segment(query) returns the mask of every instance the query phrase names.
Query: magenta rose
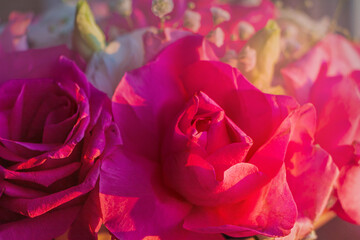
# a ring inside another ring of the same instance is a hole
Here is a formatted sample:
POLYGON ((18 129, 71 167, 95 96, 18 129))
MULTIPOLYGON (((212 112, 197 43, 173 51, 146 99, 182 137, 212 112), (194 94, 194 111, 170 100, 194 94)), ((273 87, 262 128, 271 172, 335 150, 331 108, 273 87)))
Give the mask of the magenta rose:
POLYGON ((117 129, 112 120, 110 101, 105 94, 97 90, 88 83, 82 71, 71 58, 77 59, 64 47, 52 48, 0 55, 0 192, 0 239, 52 239, 62 234, 70 228, 69 239, 93 239, 99 226, 100 216, 97 191, 95 191, 102 159, 110 148, 110 143, 117 143, 117 129))
MULTIPOLYGON (((105 225, 113 235, 120 239, 143 239, 147 237, 157 239, 224 239, 224 234, 235 237, 245 237, 259 234, 274 237, 286 236, 294 229, 297 219, 308 221, 311 229, 312 222, 322 212, 332 189, 337 170, 326 152, 312 144, 316 121, 314 108, 310 105, 300 107, 292 97, 264 94, 248 82, 237 69, 217 61, 204 39, 199 36, 187 36, 166 47, 154 61, 125 75, 113 96, 113 113, 125 144, 103 161, 100 176, 100 201, 105 225), (324 181, 315 181, 322 176, 324 181)), ((298 228, 292 233, 297 235, 298 228)))
POLYGON ((360 53, 354 44, 342 37, 337 35, 329 35, 320 42, 302 58, 284 68, 282 72, 288 92, 296 97, 300 102, 310 102, 314 104, 318 115, 317 126, 315 141, 331 154, 340 170, 340 176, 335 193, 339 200, 334 207, 337 213, 346 220, 360 224, 360 204, 353 204, 358 202, 360 195, 354 190, 360 183, 360 169, 358 159, 358 152, 356 149, 360 140, 360 53))

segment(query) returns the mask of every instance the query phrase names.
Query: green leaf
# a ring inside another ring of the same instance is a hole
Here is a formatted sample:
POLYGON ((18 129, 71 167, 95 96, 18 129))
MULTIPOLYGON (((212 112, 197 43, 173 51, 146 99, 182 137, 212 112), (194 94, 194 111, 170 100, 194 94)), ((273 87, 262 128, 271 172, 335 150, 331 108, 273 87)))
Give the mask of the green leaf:
MULTIPOLYGON (((266 26, 262 29, 255 33, 249 40, 247 44, 249 47, 256 50, 256 64, 254 68, 250 71, 244 74, 247 78, 250 81, 257 87, 264 91, 266 91, 271 88, 275 65, 279 59, 280 51, 280 41, 281 31, 279 27, 275 21, 269 20, 266 26)), ((278 89, 276 92, 280 91, 278 89)))
POLYGON ((73 42, 75 47, 80 53, 84 57, 87 59, 91 57, 94 52, 100 51, 104 49, 106 45, 105 35, 96 23, 94 17, 90 8, 86 0, 80 0, 77 5, 76 15, 75 20, 75 26, 73 38, 73 42))

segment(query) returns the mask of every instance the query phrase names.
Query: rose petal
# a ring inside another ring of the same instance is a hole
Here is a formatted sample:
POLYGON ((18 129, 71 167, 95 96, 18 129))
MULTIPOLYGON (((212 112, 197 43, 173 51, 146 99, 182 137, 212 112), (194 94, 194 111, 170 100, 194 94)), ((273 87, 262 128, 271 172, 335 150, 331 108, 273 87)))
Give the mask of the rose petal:
POLYGON ((16 162, 24 162, 28 160, 25 158, 23 158, 17 155, 17 154, 10 151, 6 148, 2 146, 0 146, 0 157, 9 161, 16 162))
POLYGON ((87 239, 89 240, 93 239, 97 239, 97 234, 100 229, 102 221, 101 220, 101 216, 100 203, 98 191, 98 185, 90 194, 86 201, 83 205, 77 217, 74 222, 71 226, 68 236, 69 240, 83 239, 87 239))
POLYGON ((33 156, 45 151, 51 151, 55 149, 59 145, 53 144, 32 143, 26 142, 21 142, 4 139, 0 138, 0 141, 9 151, 16 152, 21 156, 26 157, 24 158, 29 158, 33 157, 33 156))
POLYGON ((103 162, 101 170, 100 189, 100 198, 102 211, 105 225, 113 235, 119 238, 132 239, 141 239, 147 236, 161 236, 171 230, 177 228, 189 211, 191 206, 179 199, 177 197, 161 187, 158 172, 155 164, 147 159, 137 156, 119 148, 103 162))
POLYGON ((308 104, 299 109, 296 113, 299 116, 294 116, 294 123, 295 127, 291 137, 291 141, 288 148, 286 160, 287 174, 287 180, 297 205, 299 213, 299 217, 305 218, 309 218, 311 222, 316 220, 324 211, 338 175, 338 170, 330 155, 318 146, 313 145, 314 138, 313 138, 316 125, 315 109, 312 105, 308 104), (322 179, 320 182, 315 179, 322 179))
POLYGON ((51 212, 35 218, 21 220, 5 224, 0 225, 0 239, 17 239, 40 240, 45 240, 52 239, 59 236, 67 230, 74 220, 78 213, 81 207, 77 206, 51 212))
POLYGON ((224 205, 217 207, 208 208, 204 207, 195 207, 190 214, 186 218, 184 224, 184 228, 194 231, 206 233, 223 233, 235 237, 245 237, 259 234, 269 236, 283 236, 289 234, 291 229, 294 225, 297 215, 296 205, 293 199, 289 188, 286 182, 285 168, 283 166, 278 174, 268 185, 252 195, 244 201, 234 204, 224 205))
POLYGON ((162 167, 164 179, 167 184, 193 204, 209 206, 216 206, 220 204, 232 203, 243 199, 249 194, 265 183, 265 179, 257 167, 251 164, 244 163, 246 155, 252 143, 250 138, 225 116, 223 110, 211 99, 201 92, 192 98, 185 110, 180 116, 175 125, 175 130, 169 129, 170 139, 165 139, 163 143, 162 167), (193 121, 198 117, 200 119, 209 117, 213 117, 209 124, 209 129, 203 132, 195 129, 200 127, 189 126, 197 123, 193 121), (197 135, 207 133, 203 144, 194 136, 194 131, 200 131, 197 135), (248 188, 251 184, 252 189, 248 188))
POLYGON ((1 181, 0 184, 0 188, 3 189, 4 189, 3 194, 10 197, 17 198, 17 197, 26 199, 37 198, 45 196, 46 194, 45 192, 39 191, 33 189, 20 186, 10 183, 6 181, 1 181))
POLYGON ((200 61, 188 67, 181 76, 183 83, 188 95, 188 98, 198 91, 202 91, 217 103, 220 107, 224 109, 227 116, 249 136, 253 139, 254 144, 251 151, 254 151, 265 142, 275 131, 291 110, 299 106, 291 97, 268 95, 261 92, 252 85, 241 75, 239 71, 224 63, 204 61, 200 61))
POLYGON ((3 84, 1 90, 8 99, 9 100, 13 99, 14 103, 2 110, 6 113, 7 109, 11 112, 9 116, 9 130, 10 134, 9 139, 14 140, 20 140, 24 142, 41 142, 42 134, 46 118, 52 110, 63 104, 67 107, 69 113, 64 115, 60 118, 58 120, 70 117, 76 110, 73 101, 63 92, 58 87, 56 83, 53 79, 24 79, 19 80, 10 80, 3 84))
POLYGON ((360 140, 360 109, 356 106, 360 105, 360 82, 357 83, 355 79, 350 76, 343 76, 327 77, 321 74, 312 87, 310 95, 310 100, 314 105, 318 113, 318 123, 316 136, 316 140, 327 150, 331 150, 340 145, 351 145, 354 140, 360 140))
POLYGON ((82 157, 82 167, 80 173, 80 178, 84 179, 89 170, 93 167, 95 161, 100 157, 102 153, 106 153, 101 157, 106 157, 107 153, 111 152, 112 148, 122 144, 122 142, 119 131, 117 125, 113 121, 111 113, 111 108, 110 101, 106 99, 100 116, 95 126, 90 130, 85 138, 83 148, 82 157))
POLYGON ((72 200, 89 192, 94 188, 98 178, 99 171, 100 165, 100 161, 97 161, 95 165, 91 170, 84 181, 80 184, 66 189, 62 191, 41 197, 30 199, 21 198, 7 199, 4 198, 0 200, 1 205, 6 208, 26 216, 32 217, 36 217, 41 215, 59 206, 72 200))
POLYGON ((309 218, 298 218, 296 222, 294 227, 292 229, 290 234, 284 237, 279 238, 275 238, 275 240, 287 240, 302 239, 310 233, 314 228, 312 222, 309 218))
POLYGON ((222 181, 217 181, 214 170, 210 164, 198 155, 194 149, 190 149, 190 154, 184 151, 183 156, 178 153, 175 159, 166 158, 166 162, 174 162, 165 165, 164 168, 166 182, 176 191, 186 198, 190 202, 197 205, 212 206, 217 206, 221 204, 227 204, 243 200, 245 198, 251 193, 259 188, 266 183, 266 179, 263 174, 259 171, 257 167, 252 164, 246 163, 239 163, 231 167, 224 172, 224 177, 222 181), (176 159, 185 159, 187 162, 182 164, 176 159))
POLYGON ((288 116, 283 122, 272 137, 263 145, 258 149, 249 161, 251 163, 258 167, 261 172, 265 173, 268 178, 270 179, 277 175, 282 166, 284 162, 287 149, 290 137, 292 125, 288 116))
POLYGON ((360 183, 360 169, 359 165, 355 164, 350 164, 343 167, 341 170, 339 178, 339 184, 336 189, 339 202, 345 214, 339 216, 344 217, 345 215, 345 219, 350 219, 351 222, 358 224, 360 224, 360 193, 354 191, 354 187, 360 183))
POLYGON ((308 102, 311 88, 320 73, 323 63, 328 64, 327 76, 344 75, 346 76, 356 69, 360 69, 360 55, 356 50, 351 42, 346 40, 344 37, 335 34, 331 34, 327 36, 308 52, 304 57, 281 70, 282 75, 283 75, 288 92, 293 96, 302 104, 308 102))
POLYGON ((7 179, 11 179, 27 181, 33 182, 47 187, 53 183, 58 180, 66 177, 70 175, 80 168, 81 163, 77 162, 73 162, 73 163, 66 165, 63 166, 58 168, 40 171, 26 172, 21 172, 13 171, 5 169, 4 172, 4 178, 7 179))

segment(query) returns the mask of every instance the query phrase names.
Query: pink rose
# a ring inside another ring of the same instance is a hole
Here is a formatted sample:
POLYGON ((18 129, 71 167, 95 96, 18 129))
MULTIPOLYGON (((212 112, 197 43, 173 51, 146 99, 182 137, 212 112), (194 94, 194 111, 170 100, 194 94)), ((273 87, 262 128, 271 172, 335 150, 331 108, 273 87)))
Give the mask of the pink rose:
POLYGON ((331 34, 328 35, 299 60, 292 63, 282 69, 282 74, 285 82, 285 86, 288 93, 293 96, 301 103, 309 102, 311 90, 318 77, 323 64, 327 64, 327 71, 325 72, 326 76, 348 75, 353 71, 360 68, 360 55, 352 43, 348 41, 340 35, 331 34))
POLYGON ((69 239, 93 239, 100 223, 100 217, 97 191, 95 191, 102 159, 106 155, 111 143, 117 143, 117 129, 112 120, 110 100, 102 93, 90 85, 82 71, 69 57, 75 58, 73 54, 64 47, 48 48, 0 55, 0 209, 0 239, 52 239, 64 233, 70 227, 69 239))
POLYGON ((223 234, 236 237, 245 237, 259 234, 273 237, 289 235, 298 217, 312 222, 324 208, 331 191, 337 173, 336 168, 326 152, 313 145, 315 112, 311 104, 301 107, 290 97, 264 94, 249 83, 237 70, 226 64, 217 61, 204 39, 199 36, 187 36, 166 47, 155 60, 140 68, 126 74, 118 86, 113 97, 113 112, 125 145, 103 161, 100 176, 100 201, 105 225, 113 235, 121 239, 140 239, 153 237, 159 239, 223 239, 223 234), (324 181, 313 181, 322 176, 324 181))
POLYGON ((353 148, 360 140, 360 56, 353 44, 342 37, 337 35, 329 35, 320 42, 302 58, 284 68, 282 72, 288 92, 293 95, 301 102, 309 102, 313 103, 316 109, 318 117, 315 139, 317 143, 331 154, 340 170, 340 176, 336 190, 336 194, 339 200, 335 207, 338 214, 345 219, 360 224, 360 204, 352 204, 357 202, 360 197, 354 189, 360 184, 360 169, 357 159, 358 154, 353 148))

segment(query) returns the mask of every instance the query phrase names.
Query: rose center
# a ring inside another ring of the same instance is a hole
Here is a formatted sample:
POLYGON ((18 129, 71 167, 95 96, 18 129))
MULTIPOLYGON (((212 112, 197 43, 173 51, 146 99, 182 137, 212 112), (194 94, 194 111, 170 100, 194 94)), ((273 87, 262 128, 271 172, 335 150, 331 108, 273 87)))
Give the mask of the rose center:
POLYGON ((208 196, 214 196, 214 202, 216 202, 217 194, 210 194, 214 191, 220 194, 226 171, 238 164, 244 164, 246 156, 252 144, 252 140, 227 117, 223 109, 206 95, 200 92, 193 97, 175 123, 175 128, 164 142, 162 162, 163 162, 163 171, 166 183, 190 201, 199 204, 212 203, 211 199, 204 199, 208 196))
POLYGON ((72 128, 76 122, 77 105, 71 97, 52 79, 27 79, 23 80, 10 80, 0 86, 0 93, 4 100, 0 104, 0 122, 1 126, 0 135, 0 142, 9 149, 25 158, 33 157, 43 151, 47 151, 59 145, 63 144, 72 128))

